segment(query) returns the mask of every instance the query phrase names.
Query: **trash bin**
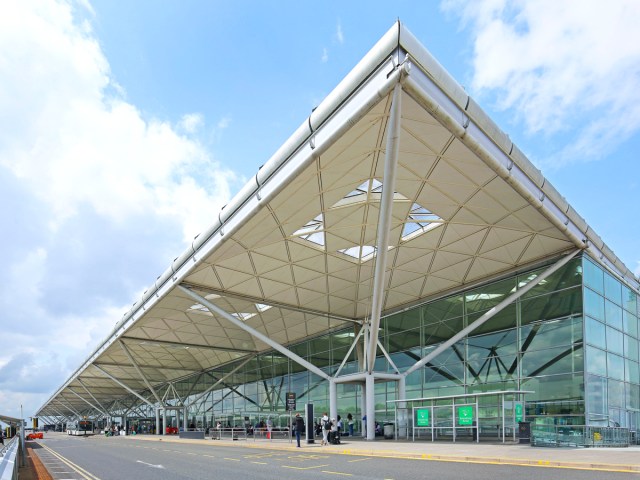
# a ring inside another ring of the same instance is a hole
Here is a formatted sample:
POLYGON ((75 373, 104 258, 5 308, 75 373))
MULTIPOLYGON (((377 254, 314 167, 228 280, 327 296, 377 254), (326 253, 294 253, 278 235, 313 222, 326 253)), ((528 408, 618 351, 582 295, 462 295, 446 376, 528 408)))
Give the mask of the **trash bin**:
POLYGON ((383 428, 384 438, 387 439, 394 439, 395 435, 394 427, 394 423, 384 423, 383 428))
POLYGON ((518 422, 519 426, 518 427, 518 435, 520 444, 530 444, 531 431, 530 422, 522 422, 518 422))

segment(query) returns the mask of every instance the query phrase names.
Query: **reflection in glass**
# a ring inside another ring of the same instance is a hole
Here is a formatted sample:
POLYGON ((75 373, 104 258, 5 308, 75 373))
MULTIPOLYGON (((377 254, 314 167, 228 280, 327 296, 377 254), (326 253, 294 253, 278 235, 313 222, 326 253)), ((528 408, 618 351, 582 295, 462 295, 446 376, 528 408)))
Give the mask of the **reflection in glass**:
POLYGON ((584 292, 584 312, 585 314, 602 321, 604 321, 604 298, 591 290, 585 287, 584 292))
POLYGON ((621 305, 622 295, 622 286, 620 282, 606 271, 604 274, 604 289, 605 297, 619 305, 621 305))
POLYGON ((590 346, 586 346, 586 368, 589 373, 593 373, 598 375, 607 376, 607 362, 606 353, 602 350, 590 346))
POLYGON ((586 317, 585 322, 585 337, 586 342, 590 344, 598 347, 604 349, 606 348, 606 328, 604 324, 590 317, 586 317))
POLYGON ((589 410, 591 413, 604 415, 608 411, 607 398, 607 394, 608 388, 607 383, 607 379, 599 376, 591 375, 587 375, 587 397, 589 406, 589 410))

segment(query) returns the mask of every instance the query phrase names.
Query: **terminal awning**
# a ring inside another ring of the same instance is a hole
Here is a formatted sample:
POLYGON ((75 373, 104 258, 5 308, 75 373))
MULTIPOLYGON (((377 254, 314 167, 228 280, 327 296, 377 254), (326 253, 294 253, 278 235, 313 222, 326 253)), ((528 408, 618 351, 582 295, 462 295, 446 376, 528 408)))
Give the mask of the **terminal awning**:
POLYGON ((219 215, 216 224, 195 239, 193 243, 149 289, 103 343, 41 409, 39 414, 65 415, 106 404, 130 393, 103 373, 107 372, 136 392, 194 374, 269 350, 269 346, 197 303, 177 287, 182 284, 283 346, 335 329, 363 323, 371 315, 372 291, 381 198, 386 140, 393 86, 400 82, 403 88, 398 161, 393 191, 382 312, 390 312, 469 285, 544 261, 576 248, 584 248, 613 271, 637 285, 637 280, 527 159, 400 23, 394 26, 219 215))

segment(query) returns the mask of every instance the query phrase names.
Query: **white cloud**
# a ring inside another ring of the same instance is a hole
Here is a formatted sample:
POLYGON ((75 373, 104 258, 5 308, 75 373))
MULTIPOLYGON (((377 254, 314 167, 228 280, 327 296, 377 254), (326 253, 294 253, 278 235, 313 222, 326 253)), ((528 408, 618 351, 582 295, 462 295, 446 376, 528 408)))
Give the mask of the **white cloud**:
POLYGON ((231 118, 227 116, 222 118, 217 122, 217 128, 220 130, 227 129, 231 122, 231 118))
POLYGON ((329 57, 327 48, 323 48, 322 57, 321 55, 321 60, 324 64, 325 63, 328 61, 329 57))
POLYGON ((344 36, 340 20, 338 20, 336 30, 335 37, 338 43, 342 45, 343 43, 344 45, 344 36))
POLYGON ((196 113, 184 114, 179 123, 179 127, 187 134, 193 134, 197 132, 204 124, 204 118, 202 114, 196 113))
POLYGON ((640 2, 633 0, 606 2, 598 0, 548 0, 530 1, 485 0, 472 2, 450 1, 444 3, 445 9, 461 13, 465 25, 475 30, 472 88, 481 95, 495 94, 497 108, 516 112, 517 119, 525 123, 530 133, 569 134, 566 149, 553 161, 564 163, 597 158, 640 129, 640 28, 640 2))
MULTIPOLYGON (((0 356, 0 412, 14 412, 14 401, 32 402, 24 407, 26 416, 33 412, 112 328, 129 306, 195 235, 208 226, 218 208, 228 201, 233 173, 220 167, 193 135, 204 128, 204 119, 199 113, 187 113, 174 124, 143 116, 136 107, 125 100, 88 21, 79 19, 81 13, 94 13, 87 2, 81 10, 62 0, 43 2, 12 0, 3 3, 3 13, 0 17, 0 214, 5 234, 0 237, 0 248, 5 255, 5 266, 0 272, 0 308, 3 314, 0 330, 3 346, 0 356)), ((222 119, 217 128, 225 128, 229 120, 222 119)))

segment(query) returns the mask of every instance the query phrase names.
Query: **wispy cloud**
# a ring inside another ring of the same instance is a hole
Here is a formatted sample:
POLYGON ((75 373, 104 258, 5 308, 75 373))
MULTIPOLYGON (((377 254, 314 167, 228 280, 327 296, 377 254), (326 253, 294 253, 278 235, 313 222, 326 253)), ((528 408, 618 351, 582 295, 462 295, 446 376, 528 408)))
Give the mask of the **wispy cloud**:
POLYGON ((321 57, 321 61, 324 63, 328 62, 329 56, 327 48, 323 48, 322 56, 321 57))
POLYGON ((599 0, 540 0, 535 2, 482 0, 471 2, 452 0, 443 4, 450 12, 461 12, 465 26, 474 30, 473 85, 475 93, 493 99, 497 108, 514 112, 515 118, 525 124, 528 132, 567 136, 565 150, 553 159, 554 166, 598 158, 640 129, 640 28, 640 3, 634 0, 603 2, 599 0))
POLYGON ((204 118, 202 114, 198 113, 191 113, 189 114, 185 114, 181 119, 178 126, 186 133, 193 134, 199 130, 204 124, 204 118))
POLYGON ((340 44, 344 44, 344 40, 345 41, 341 23, 342 22, 338 19, 335 36, 336 41, 340 44))

